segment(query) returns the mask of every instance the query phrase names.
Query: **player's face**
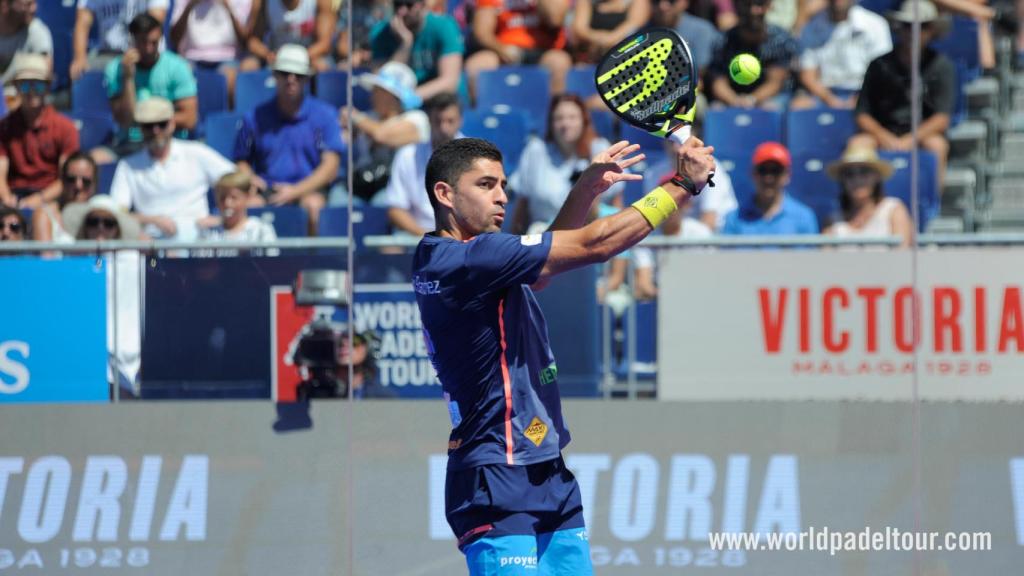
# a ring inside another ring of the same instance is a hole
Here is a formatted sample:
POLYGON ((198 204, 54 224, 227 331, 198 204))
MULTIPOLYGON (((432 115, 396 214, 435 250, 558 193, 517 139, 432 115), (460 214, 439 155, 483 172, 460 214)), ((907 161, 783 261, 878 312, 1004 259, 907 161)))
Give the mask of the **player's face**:
POLYGON ((555 140, 560 144, 565 145, 574 145, 578 142, 582 135, 584 122, 582 110, 574 102, 561 102, 555 108, 552 114, 552 129, 555 140))
POLYGON ((499 232, 505 217, 505 207, 508 201, 505 191, 507 180, 501 162, 480 158, 475 161, 472 168, 461 175, 450 197, 456 221, 465 238, 475 236, 484 233, 499 232))

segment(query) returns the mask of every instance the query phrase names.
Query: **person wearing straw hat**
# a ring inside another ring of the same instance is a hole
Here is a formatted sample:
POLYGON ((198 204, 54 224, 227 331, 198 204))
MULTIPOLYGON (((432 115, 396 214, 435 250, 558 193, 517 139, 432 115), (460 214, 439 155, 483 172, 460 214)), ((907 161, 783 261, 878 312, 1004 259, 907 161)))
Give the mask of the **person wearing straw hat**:
POLYGON ((957 86, 954 64, 947 58, 928 46, 942 31, 944 24, 935 5, 929 0, 904 0, 900 10, 888 14, 895 32, 895 47, 893 51, 872 61, 865 74, 864 82, 856 107, 856 121, 861 133, 854 136, 849 143, 855 147, 876 147, 886 150, 909 151, 917 146, 934 153, 937 159, 937 180, 941 192, 949 149, 945 133, 949 126, 954 109, 957 86), (916 135, 911 133, 912 102, 910 93, 912 53, 916 49, 920 49, 921 105, 921 119, 916 135), (917 2, 917 19, 920 23, 920 43, 915 47, 912 43, 912 26, 915 21, 914 6, 917 2))
POLYGON ((274 205, 299 204, 308 212, 311 235, 317 232, 320 211, 326 204, 327 190, 338 177, 342 158, 346 152, 336 111, 331 105, 305 94, 306 86, 314 72, 306 49, 296 44, 286 44, 279 49, 273 64, 273 72, 276 82, 276 95, 245 114, 235 141, 233 158, 240 170, 252 173, 254 185, 265 195, 267 203, 274 205))
POLYGON ((824 234, 842 237, 865 237, 898 236, 901 240, 901 246, 909 246, 912 240, 913 226, 907 209, 899 199, 885 196, 883 184, 893 174, 893 166, 880 159, 873 147, 850 147, 846 149, 840 159, 827 167, 827 174, 840 184, 839 201, 842 219, 824 228, 824 234))
MULTIPOLYGON (((109 353, 108 382, 120 387, 122 396, 137 397, 139 393, 138 376, 141 364, 141 338, 140 321, 141 315, 140 278, 141 272, 140 255, 135 249, 104 253, 107 275, 107 344, 109 353)), ((78 240, 106 241, 124 240, 131 241, 140 239, 139 223, 109 195, 95 195, 86 202, 71 203, 64 208, 62 215, 67 230, 78 240)))

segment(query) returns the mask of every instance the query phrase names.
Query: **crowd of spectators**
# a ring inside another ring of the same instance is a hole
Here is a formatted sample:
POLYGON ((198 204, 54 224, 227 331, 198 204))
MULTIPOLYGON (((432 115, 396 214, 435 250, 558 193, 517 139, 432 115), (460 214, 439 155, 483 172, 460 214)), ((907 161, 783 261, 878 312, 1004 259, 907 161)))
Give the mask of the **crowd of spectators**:
MULTIPOLYGON (((29 238, 64 241, 73 236, 61 220, 61 210, 96 193, 102 165, 117 163, 108 194, 137 220, 143 238, 269 237, 238 216, 246 207, 296 205, 307 211, 310 234, 318 232, 320 212, 329 205, 370 204, 386 209, 391 229, 418 236, 432 227, 432 212, 420 182, 430 149, 461 134, 463 111, 474 106, 479 74, 506 65, 538 66, 547 70, 552 94, 543 128, 524 142, 517 169, 510 176, 510 193, 518 201, 506 227, 520 233, 550 222, 582 167, 609 142, 591 117, 595 102, 565 91, 571 68, 591 65, 611 46, 648 24, 675 28, 690 43, 708 106, 784 110, 827 108, 853 110, 858 131, 848 143, 848 156, 871 159, 875 183, 866 186, 835 173, 843 191, 843 209, 820 223, 785 192, 792 170, 790 154, 782 143, 766 143, 754 153, 750 165, 730 167, 753 184, 753 194, 737 195, 722 165, 717 187, 694 200, 678 229, 723 234, 796 232, 850 234, 866 221, 901 221, 892 228, 904 233, 897 199, 860 201, 861 189, 881 188, 889 170, 874 151, 925 149, 936 155, 940 191, 950 146, 944 135, 951 124, 958 87, 953 63, 929 44, 945 32, 949 12, 974 18, 986 35, 1004 27, 1018 36, 1013 14, 1024 6, 988 5, 970 0, 920 0, 915 13, 909 0, 878 13, 849 0, 453 0, 368 0, 349 7, 335 0, 77 0, 68 69, 55 71, 54 41, 33 0, 0 0, 0 73, 10 110, 0 124, 0 204, 34 212, 29 238), (233 147, 219 152, 203 144, 196 74, 223 74, 231 106, 239 73, 268 68, 275 84, 273 96, 243 113, 233 147), (80 151, 76 124, 49 104, 55 73, 79 81, 89 70, 101 74, 115 131, 102 146, 80 151), (338 107, 314 96, 317 73, 356 65, 355 84, 367 91, 369 107, 338 107), (916 135, 910 132, 909 82, 912 50, 920 48, 924 118, 916 135), (764 73, 751 85, 737 85, 727 73, 730 58, 745 51, 758 56, 764 73), (921 23, 920 46, 911 45, 910 25, 916 17, 921 23)), ((670 172, 671 142, 649 156, 645 180, 652 184, 670 172)), ((602 202, 613 207, 623 206, 622 189, 613 189, 602 202)), ((979 37, 979 63, 989 67, 988 44, 979 37)))

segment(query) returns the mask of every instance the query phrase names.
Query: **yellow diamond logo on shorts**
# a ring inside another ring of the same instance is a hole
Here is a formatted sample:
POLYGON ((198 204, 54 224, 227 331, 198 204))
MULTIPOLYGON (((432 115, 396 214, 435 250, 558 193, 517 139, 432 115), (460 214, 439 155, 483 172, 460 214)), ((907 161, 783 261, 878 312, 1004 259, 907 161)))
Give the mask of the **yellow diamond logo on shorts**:
POLYGON ((534 417, 524 432, 524 435, 537 446, 541 444, 546 436, 548 429, 547 425, 537 417, 534 417))

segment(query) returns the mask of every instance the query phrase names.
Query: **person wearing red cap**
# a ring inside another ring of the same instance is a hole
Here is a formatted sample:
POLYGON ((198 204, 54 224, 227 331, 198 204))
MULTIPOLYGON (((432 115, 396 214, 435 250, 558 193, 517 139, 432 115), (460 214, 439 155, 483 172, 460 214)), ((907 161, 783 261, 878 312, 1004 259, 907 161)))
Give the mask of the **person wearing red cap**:
POLYGON ((813 211, 802 203, 786 194, 784 190, 790 179, 791 158, 788 150, 782 144, 775 142, 764 142, 756 148, 752 160, 752 173, 755 189, 753 197, 742 202, 738 208, 726 215, 721 232, 727 235, 778 235, 819 234, 818 220, 813 211))

